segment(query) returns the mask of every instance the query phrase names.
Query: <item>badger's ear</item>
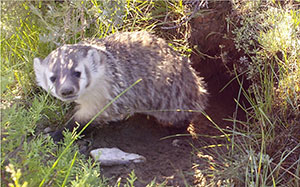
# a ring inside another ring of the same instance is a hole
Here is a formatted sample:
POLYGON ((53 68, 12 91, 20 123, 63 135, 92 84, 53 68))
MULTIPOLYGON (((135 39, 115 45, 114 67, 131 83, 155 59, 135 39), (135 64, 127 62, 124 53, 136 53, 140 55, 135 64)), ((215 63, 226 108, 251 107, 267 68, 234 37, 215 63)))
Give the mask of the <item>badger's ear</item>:
POLYGON ((47 80, 45 76, 45 71, 46 67, 42 64, 42 61, 38 58, 34 58, 34 69, 36 77, 37 84, 42 87, 42 88, 46 90, 48 89, 47 86, 47 80))
POLYGON ((102 63, 103 65, 103 62, 105 62, 107 57, 106 56, 104 53, 95 49, 90 49, 87 54, 87 58, 89 67, 92 72, 97 72, 99 67, 100 67, 102 63))

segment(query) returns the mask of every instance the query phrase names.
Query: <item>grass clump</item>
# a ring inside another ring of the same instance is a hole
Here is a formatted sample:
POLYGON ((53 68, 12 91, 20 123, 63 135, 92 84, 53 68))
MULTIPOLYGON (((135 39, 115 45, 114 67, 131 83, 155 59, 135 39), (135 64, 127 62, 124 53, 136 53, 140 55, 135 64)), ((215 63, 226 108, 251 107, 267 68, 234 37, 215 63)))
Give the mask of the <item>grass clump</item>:
POLYGON ((299 72, 299 57, 300 53, 299 28, 300 21, 298 5, 286 5, 283 7, 280 3, 254 2, 241 1, 250 7, 246 10, 239 8, 236 9, 239 15, 237 21, 241 24, 234 29, 236 48, 244 52, 245 56, 240 58, 238 68, 238 73, 246 72, 246 77, 257 88, 251 87, 252 92, 256 94, 255 90, 259 89, 258 97, 267 99, 274 96, 271 100, 274 105, 270 108, 281 108, 280 113, 286 115, 287 110, 292 109, 294 115, 299 116, 299 88, 300 83, 299 72), (273 90, 269 90, 268 94, 262 84, 267 82, 273 90), (266 78, 270 80, 263 80, 266 78))
MULTIPOLYGON (((72 139, 71 133, 66 133, 65 143, 59 146, 53 143, 53 140, 48 136, 41 134, 36 134, 37 122, 43 117, 43 110, 54 110, 58 107, 51 103, 49 103, 47 97, 41 96, 33 99, 32 105, 27 107, 18 106, 15 104, 9 108, 3 110, 1 134, 1 168, 6 168, 5 172, 2 173, 2 184, 13 184, 17 186, 20 184, 31 186, 39 186, 41 181, 45 177, 52 166, 56 158, 65 150, 66 146, 72 139)), ((68 183, 81 183, 84 179, 86 184, 88 184, 100 186, 105 184, 104 180, 97 178, 100 176, 98 165, 91 162, 91 160, 86 161, 83 155, 75 156, 79 153, 76 144, 66 151, 63 158, 55 168, 55 172, 54 172, 46 178, 46 182, 47 186, 52 185, 57 186, 63 184, 61 181, 68 179, 68 183), (72 179, 65 178, 67 172, 69 177, 72 179), (70 165, 73 161, 75 164, 70 165)))
POLYGON ((224 130, 230 138, 227 145, 221 150, 212 151, 209 155, 214 157, 208 160, 210 168, 206 171, 212 179, 212 185, 218 184, 244 186, 298 186, 300 180, 299 176, 300 160, 300 104, 300 94, 299 90, 300 80, 300 63, 299 59, 300 43, 300 20, 299 3, 294 4, 276 1, 232 1, 234 16, 228 18, 229 25, 233 27, 234 40, 237 51, 242 54, 235 64, 232 71, 241 86, 236 105, 246 113, 246 119, 242 121, 235 118, 229 121, 235 124, 231 130, 224 130), (243 95, 248 104, 244 106, 239 98, 243 95), (246 81, 250 88, 243 87, 246 81))

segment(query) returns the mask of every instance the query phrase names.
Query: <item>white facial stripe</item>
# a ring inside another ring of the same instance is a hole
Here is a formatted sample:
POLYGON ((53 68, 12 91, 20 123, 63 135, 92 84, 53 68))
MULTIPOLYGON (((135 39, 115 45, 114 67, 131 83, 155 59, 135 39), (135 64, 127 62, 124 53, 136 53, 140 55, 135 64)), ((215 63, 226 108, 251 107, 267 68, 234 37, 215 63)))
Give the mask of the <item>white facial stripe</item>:
POLYGON ((81 72, 82 74, 84 71, 84 65, 81 63, 77 64, 79 65, 73 70, 81 72))
POLYGON ((54 84, 53 84, 51 80, 50 82, 50 77, 52 77, 54 75, 53 72, 49 71, 49 69, 46 69, 44 72, 45 79, 45 83, 46 87, 45 90, 49 92, 54 96, 60 99, 57 95, 56 92, 56 88, 54 84))
POLYGON ((61 49, 61 54, 60 61, 61 65, 64 65, 65 63, 64 58, 65 60, 65 51, 67 48, 67 46, 63 46, 61 49))
POLYGON ((70 58, 67 66, 68 69, 71 69, 73 66, 74 65, 74 61, 71 59, 70 58))
POLYGON ((46 72, 44 72, 43 75, 43 81, 44 81, 42 85, 43 88, 45 89, 49 87, 48 84, 48 78, 46 74, 46 72))
POLYGON ((75 69, 74 70, 82 73, 81 74, 81 75, 79 79, 78 78, 79 84, 78 82, 79 86, 78 96, 79 94, 79 96, 85 93, 86 89, 85 91, 85 85, 86 85, 88 80, 87 77, 87 76, 84 70, 84 65, 83 63, 79 63, 75 69))
POLYGON ((59 84, 64 84, 64 83, 66 80, 67 76, 65 75, 63 76, 61 76, 59 82, 59 84))

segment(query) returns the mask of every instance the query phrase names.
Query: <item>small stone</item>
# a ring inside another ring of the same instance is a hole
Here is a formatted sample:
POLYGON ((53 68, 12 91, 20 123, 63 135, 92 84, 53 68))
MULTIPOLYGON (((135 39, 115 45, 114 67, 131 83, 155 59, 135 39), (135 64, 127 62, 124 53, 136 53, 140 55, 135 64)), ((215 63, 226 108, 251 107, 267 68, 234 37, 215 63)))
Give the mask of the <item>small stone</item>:
POLYGON ((76 142, 79 148, 79 152, 83 154, 88 155, 88 150, 91 144, 92 144, 90 140, 88 139, 79 139, 81 140, 77 140, 77 142, 76 142))
POLYGON ((117 148, 100 148, 98 149, 92 150, 90 153, 94 160, 95 160, 101 163, 101 165, 106 166, 121 165, 125 165, 131 163, 138 163, 145 162, 146 160, 146 158, 140 155, 132 153, 127 153, 117 148))
POLYGON ((48 127, 44 129, 44 133, 49 133, 53 131, 50 127, 48 127))
POLYGON ((85 154, 88 150, 88 146, 80 146, 79 149, 79 151, 81 154, 85 154))
POLYGON ((180 147, 179 142, 180 144, 180 140, 176 139, 172 141, 172 145, 176 147, 180 147))

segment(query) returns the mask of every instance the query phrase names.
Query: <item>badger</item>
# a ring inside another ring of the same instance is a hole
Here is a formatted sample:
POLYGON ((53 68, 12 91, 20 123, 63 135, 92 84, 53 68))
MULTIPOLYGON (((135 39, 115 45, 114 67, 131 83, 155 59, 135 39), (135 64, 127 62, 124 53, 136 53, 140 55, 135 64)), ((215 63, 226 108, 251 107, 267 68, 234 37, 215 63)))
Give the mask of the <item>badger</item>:
MULTIPOLYGON (((205 83, 201 77, 197 75, 196 71, 191 67, 189 59, 176 52, 165 40, 145 31, 140 31, 136 32, 129 32, 117 33, 101 39, 88 40, 75 44, 67 44, 60 47, 53 51, 44 59, 34 58, 34 68, 37 84, 60 100, 77 103, 76 111, 72 121, 65 127, 71 131, 74 127, 75 120, 82 126, 90 120, 113 99, 119 95, 124 90, 141 78, 141 81, 116 100, 103 112, 98 116, 94 122, 98 124, 108 124, 111 122, 119 121, 136 113, 141 113, 152 116, 160 123, 164 125, 180 126, 192 121, 196 113, 190 111, 202 111, 206 108, 208 99, 208 94, 205 83)), ((53 138, 58 140, 62 138, 61 130, 53 134, 53 138)))

